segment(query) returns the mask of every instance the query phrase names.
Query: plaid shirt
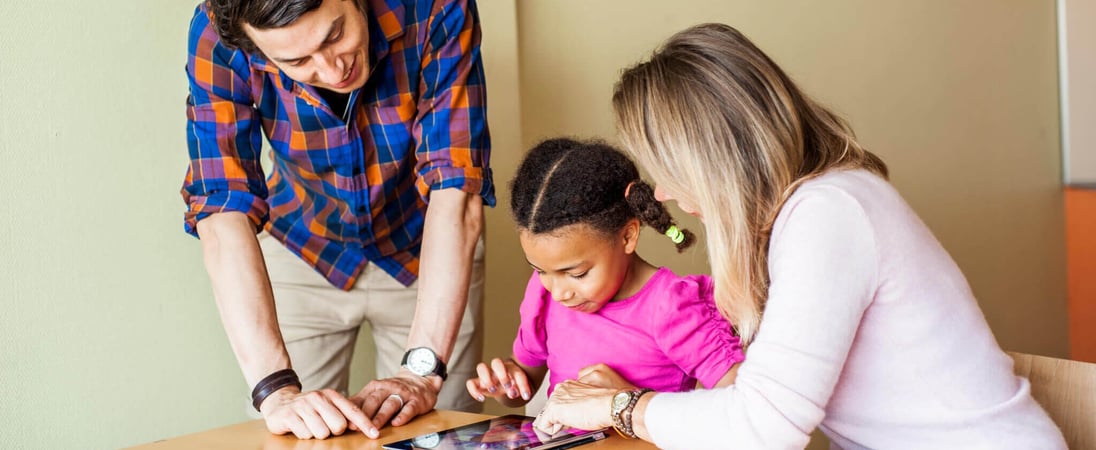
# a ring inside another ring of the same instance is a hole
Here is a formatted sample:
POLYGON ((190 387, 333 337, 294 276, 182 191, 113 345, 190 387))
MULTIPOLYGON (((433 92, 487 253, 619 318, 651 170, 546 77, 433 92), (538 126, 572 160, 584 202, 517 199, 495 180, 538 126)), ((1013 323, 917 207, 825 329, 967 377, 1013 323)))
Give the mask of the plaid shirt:
POLYGON ((372 70, 364 87, 351 93, 348 121, 333 113, 313 87, 292 80, 260 55, 225 48, 213 28, 207 4, 198 5, 189 30, 187 125, 190 164, 181 192, 187 207, 184 230, 197 237, 196 223, 213 213, 232 211, 244 212, 257 227, 263 227, 337 287, 349 290, 369 260, 407 286, 417 277, 426 206, 431 189, 455 188, 480 195, 489 207, 496 203, 490 168, 484 78, 480 49, 480 26, 474 0, 367 0, 366 14, 369 27, 372 70), (273 169, 266 179, 260 161, 263 134, 270 144, 273 169))

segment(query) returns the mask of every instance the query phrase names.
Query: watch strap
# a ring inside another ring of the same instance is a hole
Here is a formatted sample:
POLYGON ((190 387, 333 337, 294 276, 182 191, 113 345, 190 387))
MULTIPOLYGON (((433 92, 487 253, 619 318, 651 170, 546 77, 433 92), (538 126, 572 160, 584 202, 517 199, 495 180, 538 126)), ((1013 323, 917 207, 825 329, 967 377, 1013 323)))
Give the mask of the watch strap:
POLYGON ((628 392, 629 400, 627 404, 618 411, 611 411, 613 427, 622 437, 633 439, 637 437, 633 429, 633 425, 632 414, 639 399, 645 394, 653 391, 652 389, 644 388, 628 392))

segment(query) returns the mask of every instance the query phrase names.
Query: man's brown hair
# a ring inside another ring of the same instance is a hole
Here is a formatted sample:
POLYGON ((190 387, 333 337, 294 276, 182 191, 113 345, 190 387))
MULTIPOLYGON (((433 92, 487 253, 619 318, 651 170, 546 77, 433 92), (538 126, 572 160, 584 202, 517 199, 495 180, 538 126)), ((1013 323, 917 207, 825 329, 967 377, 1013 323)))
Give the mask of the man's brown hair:
POLYGON ((268 29, 284 27, 293 23, 303 15, 318 8, 324 0, 209 0, 208 4, 213 16, 213 25, 223 44, 231 48, 238 48, 248 52, 256 52, 257 48, 242 28, 245 23, 257 29, 268 29))

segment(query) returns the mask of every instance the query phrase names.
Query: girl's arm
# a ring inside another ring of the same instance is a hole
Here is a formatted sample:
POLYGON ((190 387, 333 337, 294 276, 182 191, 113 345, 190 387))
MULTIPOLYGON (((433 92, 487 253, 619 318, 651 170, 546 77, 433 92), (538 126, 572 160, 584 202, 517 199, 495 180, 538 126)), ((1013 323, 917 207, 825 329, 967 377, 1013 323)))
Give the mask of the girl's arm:
POLYGON ((718 382, 713 388, 721 388, 729 386, 734 384, 737 374, 738 370, 742 363, 735 363, 727 372, 718 382))

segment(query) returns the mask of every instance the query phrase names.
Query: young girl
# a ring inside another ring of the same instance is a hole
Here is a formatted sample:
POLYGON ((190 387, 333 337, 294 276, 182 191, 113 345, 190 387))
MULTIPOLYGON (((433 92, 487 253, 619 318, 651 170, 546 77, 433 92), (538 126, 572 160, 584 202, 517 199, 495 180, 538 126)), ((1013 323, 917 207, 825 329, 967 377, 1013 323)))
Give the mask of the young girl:
POLYGON ((535 146, 525 158, 511 184, 511 206, 527 261, 535 272, 530 279, 520 309, 521 321, 510 360, 497 359, 478 366, 479 378, 467 381, 468 392, 480 402, 489 396, 510 407, 524 406, 543 380, 546 370, 551 373, 548 395, 563 380, 578 379, 582 369, 604 363, 641 388, 675 392, 694 389, 698 380, 706 387, 726 386, 733 381, 732 367, 744 358, 739 341, 713 303, 711 278, 703 275, 678 276, 668 269, 652 266, 635 252, 643 223, 668 236, 681 251, 695 242, 692 233, 677 228, 662 204, 654 199, 652 187, 640 180, 637 168, 626 156, 604 143, 554 139, 535 146))

